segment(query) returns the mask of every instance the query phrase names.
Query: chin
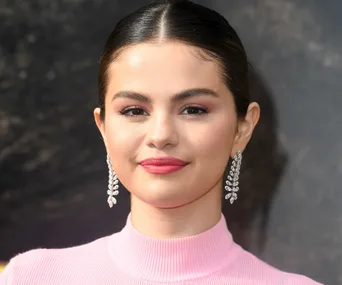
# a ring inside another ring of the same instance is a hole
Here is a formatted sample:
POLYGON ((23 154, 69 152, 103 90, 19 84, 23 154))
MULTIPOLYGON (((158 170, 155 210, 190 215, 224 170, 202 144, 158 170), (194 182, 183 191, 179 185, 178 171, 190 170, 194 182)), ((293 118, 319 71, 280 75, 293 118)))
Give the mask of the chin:
POLYGON ((136 195, 137 198, 141 200, 145 203, 154 207, 159 208, 177 208, 189 203, 190 201, 186 200, 184 196, 184 192, 178 190, 176 194, 174 188, 166 191, 163 187, 164 191, 154 191, 149 189, 145 189, 143 193, 139 193, 142 195, 136 195))
POLYGON ((178 201, 178 202, 170 200, 166 201, 154 201, 151 203, 149 203, 149 205, 159 209, 174 209, 179 208, 187 204, 190 204, 187 202, 182 202, 178 201))

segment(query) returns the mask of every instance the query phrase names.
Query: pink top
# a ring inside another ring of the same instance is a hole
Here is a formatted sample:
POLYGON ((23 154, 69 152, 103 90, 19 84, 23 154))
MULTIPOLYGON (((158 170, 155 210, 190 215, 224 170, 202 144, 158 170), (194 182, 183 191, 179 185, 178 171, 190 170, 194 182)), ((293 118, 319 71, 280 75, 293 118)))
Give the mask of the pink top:
POLYGON ((149 284, 158 285, 218 285, 222 284, 239 285, 310 285, 319 284, 304 276, 282 272, 266 264, 234 243, 231 235, 227 228, 225 219, 222 214, 221 220, 212 228, 198 235, 183 238, 169 239, 154 239, 141 234, 134 229, 128 216, 126 226, 119 232, 84 245, 63 249, 36 249, 17 256, 13 258, 0 276, 0 284, 82 284, 145 285, 149 284))

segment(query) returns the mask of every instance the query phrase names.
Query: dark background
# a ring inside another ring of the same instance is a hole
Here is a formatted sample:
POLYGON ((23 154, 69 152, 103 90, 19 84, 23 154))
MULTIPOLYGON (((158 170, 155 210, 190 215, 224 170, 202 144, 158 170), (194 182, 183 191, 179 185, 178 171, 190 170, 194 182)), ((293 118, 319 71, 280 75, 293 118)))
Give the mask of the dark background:
MULTIPOLYGON (((342 98, 342 21, 340 17, 342 2, 337 0, 323 1, 268 0, 218 1, 198 1, 224 14, 241 36, 255 69, 251 77, 252 97, 261 104, 262 118, 244 158, 239 200, 232 206, 225 202, 223 211, 236 241, 265 261, 283 270, 304 274, 327 284, 342 284, 342 214, 340 185, 342 170, 342 98)), ((97 80, 98 62, 105 41, 118 19, 148 1, 81 0, 33 1, 12 0, 0 2, 0 260, 7 260, 15 254, 37 247, 64 247, 87 242, 122 229, 129 210, 129 198, 127 193, 121 192, 118 205, 110 211, 106 202, 107 173, 104 148, 91 114, 97 103, 97 80)))

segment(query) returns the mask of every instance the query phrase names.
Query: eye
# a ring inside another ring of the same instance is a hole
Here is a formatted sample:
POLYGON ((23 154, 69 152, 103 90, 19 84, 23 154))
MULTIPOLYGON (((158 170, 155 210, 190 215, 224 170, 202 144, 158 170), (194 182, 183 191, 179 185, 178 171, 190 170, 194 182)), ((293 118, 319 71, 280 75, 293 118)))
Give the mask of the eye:
POLYGON ((144 109, 137 107, 129 107, 131 108, 127 108, 121 111, 120 110, 121 115, 128 116, 147 116, 148 114, 144 109))
POLYGON ((184 108, 182 112, 183 114, 188 115, 203 115, 208 113, 208 110, 207 109, 203 107, 193 106, 189 106, 185 108, 184 108))

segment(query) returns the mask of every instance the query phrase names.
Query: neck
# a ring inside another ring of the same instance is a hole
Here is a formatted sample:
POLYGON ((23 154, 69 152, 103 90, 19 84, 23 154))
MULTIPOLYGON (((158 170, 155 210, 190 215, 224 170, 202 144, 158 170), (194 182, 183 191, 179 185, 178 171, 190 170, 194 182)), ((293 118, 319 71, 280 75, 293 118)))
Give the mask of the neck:
POLYGON ((160 208, 154 207, 132 195, 131 198, 131 221, 134 228, 139 232, 147 236, 155 238, 178 238, 196 235, 205 231, 213 227, 221 219, 221 185, 216 185, 215 187, 196 200, 182 206, 171 208, 160 208))

